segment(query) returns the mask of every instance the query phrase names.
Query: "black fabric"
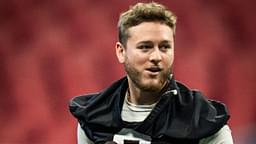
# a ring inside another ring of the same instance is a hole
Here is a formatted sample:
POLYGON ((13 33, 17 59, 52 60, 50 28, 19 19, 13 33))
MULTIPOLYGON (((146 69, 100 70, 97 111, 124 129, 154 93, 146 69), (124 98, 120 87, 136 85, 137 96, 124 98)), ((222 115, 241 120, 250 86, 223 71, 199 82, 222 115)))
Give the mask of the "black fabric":
POLYGON ((182 84, 172 79, 170 79, 168 84, 159 101, 145 120, 140 123, 133 123, 133 124, 122 121, 121 116, 122 105, 123 105, 125 94, 128 87, 127 77, 125 77, 111 85, 111 86, 99 93, 76 97, 71 100, 69 105, 70 111, 78 120, 82 128, 85 132, 88 138, 89 138, 96 143, 104 143, 108 141, 112 141, 114 134, 118 133, 123 128, 133 128, 134 130, 143 134, 151 136, 153 143, 160 143, 191 144, 198 143, 198 140, 209 136, 215 133, 223 127, 227 123, 229 116, 225 105, 219 102, 211 100, 207 100, 200 92, 191 90, 182 84), (177 90, 178 93, 175 96, 171 90, 177 90))

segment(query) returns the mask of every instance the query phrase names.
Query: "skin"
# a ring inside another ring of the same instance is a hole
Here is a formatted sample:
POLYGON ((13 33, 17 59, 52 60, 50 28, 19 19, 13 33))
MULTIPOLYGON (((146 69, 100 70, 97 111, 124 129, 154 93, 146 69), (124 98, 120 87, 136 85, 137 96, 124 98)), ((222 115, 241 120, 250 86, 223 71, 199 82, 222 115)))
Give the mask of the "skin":
POLYGON ((166 84, 168 78, 172 72, 172 68, 174 57, 174 43, 173 30, 168 26, 164 24, 157 22, 143 22, 143 23, 129 28, 128 31, 129 36, 125 47, 119 42, 116 43, 116 54, 119 62, 123 64, 127 75, 129 88, 128 90, 130 94, 128 100, 132 103, 139 105, 151 104, 156 102, 160 99, 161 91, 166 84))

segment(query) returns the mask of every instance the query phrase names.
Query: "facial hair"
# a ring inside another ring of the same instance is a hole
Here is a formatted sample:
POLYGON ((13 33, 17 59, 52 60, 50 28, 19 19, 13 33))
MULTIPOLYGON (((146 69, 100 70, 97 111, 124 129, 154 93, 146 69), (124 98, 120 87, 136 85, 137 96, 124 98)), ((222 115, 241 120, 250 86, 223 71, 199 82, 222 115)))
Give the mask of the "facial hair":
POLYGON ((124 63, 124 67, 127 74, 136 87, 137 87, 143 91, 152 92, 160 92, 167 82, 169 76, 171 75, 172 71, 171 66, 166 69, 163 69, 159 74, 159 82, 158 84, 148 83, 143 83, 143 78, 146 78, 143 76, 143 72, 141 72, 131 65, 127 61, 124 63))

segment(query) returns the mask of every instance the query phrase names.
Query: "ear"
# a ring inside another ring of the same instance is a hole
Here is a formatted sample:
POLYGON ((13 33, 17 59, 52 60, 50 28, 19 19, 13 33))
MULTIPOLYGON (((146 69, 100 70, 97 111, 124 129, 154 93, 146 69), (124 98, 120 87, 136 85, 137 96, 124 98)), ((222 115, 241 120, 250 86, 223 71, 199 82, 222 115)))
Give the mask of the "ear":
POLYGON ((119 42, 117 42, 115 47, 116 49, 116 55, 118 59, 119 63, 124 63, 125 59, 125 49, 123 45, 119 42))

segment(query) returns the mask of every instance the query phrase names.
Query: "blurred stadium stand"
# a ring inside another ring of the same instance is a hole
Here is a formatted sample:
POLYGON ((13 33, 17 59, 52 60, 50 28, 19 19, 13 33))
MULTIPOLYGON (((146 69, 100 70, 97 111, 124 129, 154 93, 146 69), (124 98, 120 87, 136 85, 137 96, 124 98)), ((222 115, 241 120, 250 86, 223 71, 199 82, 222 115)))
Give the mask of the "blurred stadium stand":
MULTIPOLYGON (((86 0, 0 0, 0 7, 0 139, 0 144, 70 144, 76 142, 76 120, 69 114, 68 107, 69 99, 77 95, 98 91, 124 75, 122 65, 118 64, 115 54, 114 47, 117 40, 117 31, 116 26, 119 14, 136 1, 128 0, 110 0, 106 1, 86 0)), ((175 46, 176 50, 174 70, 176 79, 185 82, 189 87, 199 89, 210 98, 220 100, 227 104, 231 115, 230 124, 236 144, 252 144, 256 142, 256 107, 255 103, 256 85, 256 69, 255 65, 256 59, 256 35, 255 0, 199 0, 189 1, 181 0, 177 1, 159 0, 157 1, 166 5, 178 15, 178 22, 175 46)))

